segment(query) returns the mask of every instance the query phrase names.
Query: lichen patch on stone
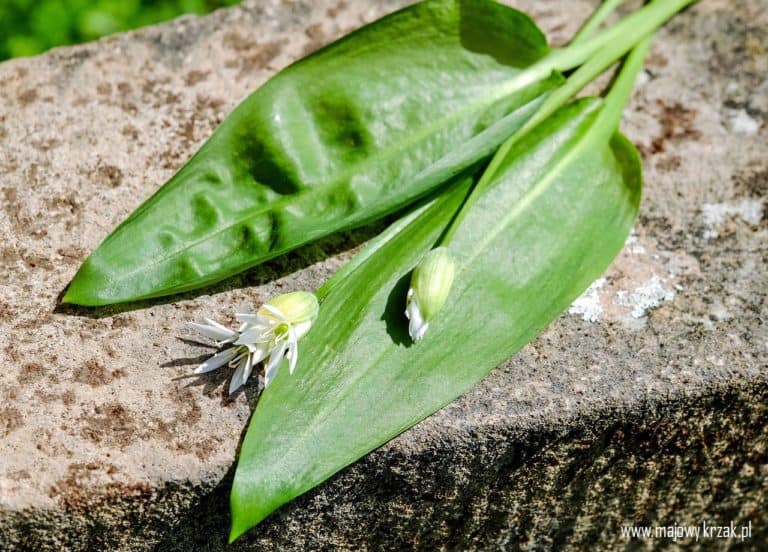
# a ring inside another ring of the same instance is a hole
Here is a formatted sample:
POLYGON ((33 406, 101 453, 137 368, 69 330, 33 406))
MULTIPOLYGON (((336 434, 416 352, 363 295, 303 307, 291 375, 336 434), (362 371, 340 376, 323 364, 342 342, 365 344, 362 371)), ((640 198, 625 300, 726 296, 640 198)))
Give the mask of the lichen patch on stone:
POLYGON ((663 302, 672 300, 675 296, 675 292, 665 287, 662 279, 654 274, 646 283, 634 289, 634 291, 619 291, 614 300, 614 304, 631 308, 631 317, 638 319, 647 316, 648 312, 660 306, 663 302))
POLYGON ((587 290, 578 298, 572 304, 568 310, 569 314, 573 314, 581 317, 585 321, 594 323, 598 321, 602 312, 602 307, 599 295, 598 290, 604 286, 606 282, 606 278, 599 278, 591 284, 587 290))
POLYGON ((757 198, 751 198, 733 202, 711 203, 706 203, 702 205, 701 210, 702 221, 705 227, 703 237, 707 239, 714 239, 719 237, 720 233, 720 229, 725 223, 729 217, 734 216, 753 226, 757 226, 761 221, 763 217, 763 199, 757 198))

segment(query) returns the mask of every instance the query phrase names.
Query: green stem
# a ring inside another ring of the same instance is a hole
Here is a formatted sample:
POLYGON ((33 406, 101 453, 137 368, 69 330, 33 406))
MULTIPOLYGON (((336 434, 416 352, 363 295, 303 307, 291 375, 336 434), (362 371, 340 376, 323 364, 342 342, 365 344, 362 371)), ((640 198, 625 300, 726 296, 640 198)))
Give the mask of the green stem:
POLYGON ((319 301, 323 301, 325 298, 335 286, 353 272, 380 248, 418 217, 432 204, 429 203, 417 208, 400 218, 373 239, 347 263, 330 277, 315 293, 319 301))
POLYGON ((576 68, 595 56, 607 52, 614 61, 619 59, 644 37, 651 34, 679 11, 698 0, 665 0, 651 3, 627 16, 616 24, 593 37, 578 41, 560 49, 552 49, 550 53, 506 83, 499 91, 500 96, 519 89, 548 77, 554 71, 566 72, 576 68))
MULTIPOLYGON (((546 119, 595 78, 636 45, 643 52, 637 55, 633 51, 631 67, 635 71, 627 78, 627 70, 623 68, 619 79, 613 85, 601 117, 613 117, 616 123, 608 128, 614 129, 620 119, 623 107, 630 94, 636 74, 641 68, 653 31, 681 9, 698 0, 668 0, 652 3, 628 16, 614 26, 593 38, 586 38, 552 54, 540 62, 545 67, 555 67, 561 70, 572 69, 571 64, 582 57, 585 52, 591 52, 591 57, 584 59, 584 63, 556 90, 544 101, 532 118, 497 150, 489 165, 443 238, 441 244, 449 244, 464 215, 484 192, 494 177, 498 168, 515 143, 531 129, 546 119), (609 40, 616 40, 610 47, 606 47, 609 40)), ((613 2, 609 0, 600 7, 613 2)), ((594 14, 589 21, 596 19, 594 14)))
MULTIPOLYGON (((517 137, 545 119, 613 63, 622 57, 644 37, 649 35, 681 9, 698 0, 669 0, 653 2, 623 19, 614 26, 590 39, 590 21, 597 21, 598 25, 606 15, 604 7, 614 8, 617 0, 606 0, 579 32, 583 40, 575 38, 570 46, 563 49, 554 51, 523 74, 531 73, 537 76, 530 81, 547 76, 554 70, 565 71, 579 67, 558 90, 554 91, 542 104, 529 122, 516 132, 499 150, 494 159, 502 157, 517 137)), ((489 169, 494 167, 493 160, 489 169)))
POLYGON ((566 103, 586 86, 616 62, 616 52, 608 50, 602 50, 572 73, 563 84, 548 96, 533 115, 516 133, 510 141, 509 148, 522 135, 542 122, 566 103))
POLYGON ((666 0, 662 2, 653 2, 629 15, 613 26, 601 32, 595 36, 554 51, 538 63, 563 72, 577 67, 589 59, 598 52, 606 48, 614 52, 623 52, 615 57, 620 57, 641 39, 647 35, 652 33, 679 11, 698 0, 666 0))
POLYGON ((545 120, 615 62, 614 52, 607 50, 600 52, 570 75, 564 83, 548 96, 529 120, 501 146, 480 179, 441 241, 442 244, 448 244, 453 236, 463 215, 485 191, 492 181, 498 167, 503 161, 515 143, 525 136, 527 132, 545 120))
POLYGON ((606 128, 612 134, 618 126, 624 109, 632 92, 637 75, 642 69, 645 58, 650 48, 650 46, 654 35, 649 35, 640 41, 629 53, 610 89, 600 116, 603 123, 596 126, 606 128))
POLYGON ((570 42, 571 45, 581 42, 591 37, 598 28, 617 7, 622 4, 625 0, 604 0, 598 9, 596 9, 575 35, 570 42))
POLYGON ((381 233, 371 240, 348 262, 328 279, 315 293, 319 301, 323 301, 336 285, 340 283, 360 266, 369 258, 403 230, 430 209, 443 211, 447 210, 453 213, 458 212, 471 191, 474 175, 473 173, 468 173, 463 176, 455 178, 453 182, 430 199, 426 199, 418 206, 398 219, 381 233))
MULTIPOLYGON (((623 56, 643 37, 648 36, 681 9, 698 0, 668 0, 651 4, 631 14, 612 27, 593 37, 594 31, 623 0, 605 0, 587 21, 567 47, 556 50, 521 74, 520 81, 534 82, 549 75, 554 70, 565 71, 579 67, 565 83, 548 97, 529 121, 500 147, 480 180, 470 194, 441 240, 442 244, 448 244, 465 213, 482 193, 513 144, 529 130, 547 118, 613 63, 623 56)), ((356 262, 349 263, 324 284, 316 293, 321 301, 334 286, 355 269, 368 257, 421 213, 420 209, 394 224, 380 236, 376 238, 355 258, 356 262)), ((606 101, 605 112, 615 117, 617 123, 645 54, 643 49, 642 55, 632 55, 628 60, 606 101)), ((516 79, 513 86, 521 86, 516 79)))

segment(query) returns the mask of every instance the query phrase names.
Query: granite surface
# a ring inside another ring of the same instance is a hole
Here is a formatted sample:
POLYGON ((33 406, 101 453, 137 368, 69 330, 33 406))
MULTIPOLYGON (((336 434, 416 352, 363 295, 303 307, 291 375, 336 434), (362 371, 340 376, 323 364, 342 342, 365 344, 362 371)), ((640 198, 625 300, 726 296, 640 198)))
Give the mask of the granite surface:
MULTIPOLYGON (((768 544, 768 307, 768 218, 768 7, 763 0, 703 0, 660 31, 622 125, 643 154, 646 186, 639 223, 620 257, 594 286, 538 338, 462 398, 271 517, 231 549, 583 549, 588 546, 647 548, 675 542, 622 537, 622 525, 752 524, 749 540, 712 540, 697 546, 758 548, 768 544)), ((144 199, 174 173, 240 100, 282 67, 339 36, 405 3, 399 1, 247 0, 241 6, 0 64, 0 479, 0 550, 224 550, 228 523, 227 496, 237 449, 256 397, 255 384, 230 398, 226 392, 226 372, 190 378, 190 372, 210 351, 189 341, 184 323, 206 315, 226 322, 237 309, 250 309, 276 292, 319 287, 378 226, 336 236, 198 293, 123 307, 92 310, 58 307, 59 296, 89 252, 144 199)), ((594 2, 517 0, 511 3, 531 13, 555 44, 570 36, 594 2)))

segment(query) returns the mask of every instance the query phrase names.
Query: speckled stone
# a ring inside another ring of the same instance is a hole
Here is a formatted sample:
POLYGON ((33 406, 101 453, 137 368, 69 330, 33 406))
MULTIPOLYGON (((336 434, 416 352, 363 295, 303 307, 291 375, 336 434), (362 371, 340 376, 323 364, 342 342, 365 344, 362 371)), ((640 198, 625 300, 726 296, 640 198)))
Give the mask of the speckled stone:
MULTIPOLYGON (((625 249, 595 288, 515 357, 503 364, 467 395, 272 516, 232 548, 225 547, 228 524, 227 496, 238 446, 256 398, 253 384, 229 399, 223 373, 190 378, 190 372, 210 351, 189 341, 184 322, 206 315, 227 322, 236 309, 250 308, 276 292, 319 287, 380 225, 334 237, 198 293, 124 307, 93 310, 57 307, 58 298, 88 253, 125 217, 179 168, 236 104, 277 70, 337 37, 407 2, 251 0, 205 17, 184 17, 163 25, 0 64, 0 478, 0 550, 60 550, 557 549, 576 550, 633 545, 644 549, 670 541, 629 541, 620 533, 623 525, 752 524, 751 550, 768 544, 768 308, 768 225, 765 213, 768 184, 768 11, 763 0, 706 0, 680 15, 660 33, 624 119, 624 130, 642 151, 647 185, 639 222, 625 249)), ((561 43, 577 28, 593 1, 511 2, 533 15, 554 42, 561 43)), ((736 541, 711 541, 713 547, 736 545, 736 541)))

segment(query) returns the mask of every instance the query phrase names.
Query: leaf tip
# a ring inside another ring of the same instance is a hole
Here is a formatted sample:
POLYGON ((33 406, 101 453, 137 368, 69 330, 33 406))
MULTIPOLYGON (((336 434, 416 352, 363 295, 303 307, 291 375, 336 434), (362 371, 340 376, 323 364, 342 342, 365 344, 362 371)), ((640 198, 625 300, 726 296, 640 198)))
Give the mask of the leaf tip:
POLYGON ((299 494, 297 493, 279 493, 254 483, 252 478, 254 466, 244 462, 244 454, 247 458, 250 453, 241 451, 235 475, 230 492, 230 509, 231 521, 229 539, 230 544, 258 525, 276 509, 299 494))
POLYGON ((232 544, 245 532, 236 527, 233 522, 232 528, 231 526, 230 533, 228 539, 228 544, 232 544))
POLYGON ((81 266, 69 284, 61 300, 62 303, 66 303, 89 307, 96 307, 125 302, 137 299, 125 293, 120 289, 115 287, 113 276, 101 267, 100 263, 93 261, 93 253, 81 266))
POLYGON ((76 298, 74 298, 72 293, 70 293, 70 289, 68 287, 65 291, 64 295, 61 297, 60 302, 63 304, 76 304, 76 298))
POLYGON ((85 306, 89 306, 87 296, 84 291, 77 274, 67 287, 63 295, 60 300, 62 304, 73 304, 85 306))
POLYGON ((252 528, 259 523, 260 519, 255 521, 241 509, 237 507, 231 500, 231 522, 230 531, 228 539, 228 544, 232 544, 252 528))
POLYGON ((237 474, 230 491, 230 510, 231 520, 230 531, 227 543, 231 544, 243 535, 252 527, 257 524, 250 519, 248 514, 249 510, 238 495, 239 488, 238 487, 237 474))
POLYGON ((81 305, 82 306, 98 306, 104 303, 98 300, 98 296, 94 291, 94 287, 89 274, 90 268, 86 260, 67 287, 63 296, 61 299, 61 303, 81 305))

